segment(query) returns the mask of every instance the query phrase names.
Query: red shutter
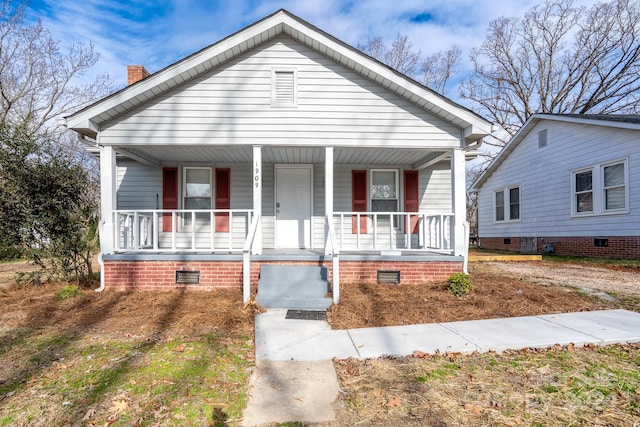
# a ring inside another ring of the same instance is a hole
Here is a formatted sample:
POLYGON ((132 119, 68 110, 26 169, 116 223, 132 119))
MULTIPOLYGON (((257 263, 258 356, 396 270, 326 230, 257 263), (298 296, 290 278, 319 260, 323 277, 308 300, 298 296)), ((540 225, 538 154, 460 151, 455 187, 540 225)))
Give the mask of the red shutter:
MULTIPOLYGON (((215 169, 215 209, 230 209, 230 169, 215 169)), ((215 216, 215 232, 229 232, 229 213, 217 213, 215 216)))
MULTIPOLYGON (((178 175, 177 168, 163 168, 162 173, 162 209, 166 210, 173 209, 178 209, 178 175)), ((162 215, 162 231, 172 231, 172 216, 169 212, 162 215)))
MULTIPOLYGON (((404 171, 404 212, 419 212, 419 171, 404 171)), ((419 231, 418 223, 420 218, 416 215, 411 215, 409 228, 410 226, 411 233, 417 234, 419 231)))
MULTIPOLYGON (((352 170, 352 212, 366 212, 367 208, 367 170, 352 170)), ((367 216, 360 216, 360 222, 359 227, 360 233, 367 233, 367 216)), ((352 233, 356 234, 358 231, 357 216, 354 215, 352 219, 352 233)))

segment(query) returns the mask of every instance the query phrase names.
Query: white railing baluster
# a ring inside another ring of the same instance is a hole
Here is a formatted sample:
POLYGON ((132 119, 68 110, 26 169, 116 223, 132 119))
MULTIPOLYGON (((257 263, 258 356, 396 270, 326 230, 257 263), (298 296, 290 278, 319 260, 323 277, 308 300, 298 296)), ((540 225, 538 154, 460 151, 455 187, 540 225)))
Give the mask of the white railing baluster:
POLYGON ((213 251, 215 247, 215 215, 214 211, 210 211, 209 220, 210 225, 209 229, 210 239, 210 250, 213 251))
POLYGON ((157 211, 153 211, 153 222, 152 226, 153 238, 153 251, 158 250, 159 246, 159 231, 160 227, 159 222, 159 216, 157 211))
POLYGON ((176 238, 177 232, 177 211, 172 211, 171 214, 171 219, 172 223, 171 232, 172 245, 171 246, 172 250, 176 250, 177 246, 176 238))
POLYGON ((132 233, 132 245, 131 245, 134 249, 138 249, 140 248, 139 239, 139 231, 138 216, 138 212, 134 212, 133 216, 132 233))
POLYGON ((373 241, 372 243, 373 249, 376 249, 377 245, 377 235, 378 221, 378 217, 377 213, 374 213, 373 216, 373 241))
POLYGON ((232 237, 233 239, 233 213, 231 210, 228 215, 229 226, 228 241, 228 249, 231 251, 233 248, 233 242, 232 237))

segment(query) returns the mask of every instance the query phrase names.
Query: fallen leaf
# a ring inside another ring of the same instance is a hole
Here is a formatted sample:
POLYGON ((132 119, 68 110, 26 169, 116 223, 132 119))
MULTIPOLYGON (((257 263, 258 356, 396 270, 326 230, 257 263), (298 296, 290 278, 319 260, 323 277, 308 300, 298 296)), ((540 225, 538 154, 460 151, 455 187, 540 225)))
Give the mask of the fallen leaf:
POLYGON ((183 352, 185 349, 185 345, 183 344, 179 345, 177 347, 173 348, 173 351, 179 352, 183 352))
POLYGON ((84 416, 81 420, 82 421, 87 421, 96 414, 96 409, 94 408, 89 408, 84 416))
POLYGON ((413 352, 413 356, 414 358, 425 359, 429 358, 430 356, 429 354, 421 351, 416 350, 413 352))
POLYGON ((112 402, 112 405, 110 409, 110 412, 119 413, 126 411, 128 408, 128 402, 124 400, 117 400, 112 402))
POLYGON ((387 407, 401 407, 402 405, 402 400, 398 397, 393 397, 389 399, 388 400, 386 404, 387 407))
POLYGON ((473 414, 475 416, 481 416, 483 411, 482 412, 482 408, 476 405, 469 403, 465 403, 463 407, 466 410, 473 414))

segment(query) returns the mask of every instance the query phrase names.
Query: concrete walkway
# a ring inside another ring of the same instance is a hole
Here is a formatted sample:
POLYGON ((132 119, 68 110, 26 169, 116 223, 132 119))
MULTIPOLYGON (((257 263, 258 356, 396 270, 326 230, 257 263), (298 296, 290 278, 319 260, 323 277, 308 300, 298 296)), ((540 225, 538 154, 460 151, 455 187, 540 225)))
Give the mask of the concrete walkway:
POLYGON ((417 351, 430 354, 447 352, 466 353, 541 348, 572 343, 579 347, 588 344, 605 345, 619 343, 640 342, 640 313, 623 310, 611 310, 472 321, 344 330, 332 330, 325 321, 285 319, 286 309, 271 309, 256 317, 255 331, 257 368, 250 385, 250 399, 244 415, 244 425, 249 426, 298 421, 309 422, 332 422, 335 417, 331 404, 338 396, 338 385, 331 359, 352 357, 362 359, 379 357, 385 355, 393 356, 410 355, 417 351))

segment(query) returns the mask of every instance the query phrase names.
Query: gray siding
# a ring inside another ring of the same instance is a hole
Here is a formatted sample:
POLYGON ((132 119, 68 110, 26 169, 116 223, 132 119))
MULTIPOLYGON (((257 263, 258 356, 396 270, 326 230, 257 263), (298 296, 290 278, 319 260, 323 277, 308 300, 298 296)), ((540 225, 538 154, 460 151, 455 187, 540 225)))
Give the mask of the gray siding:
POLYGON ((287 38, 279 38, 263 45, 219 68, 186 84, 103 126, 101 133, 101 144, 149 144, 167 145, 250 144, 255 143, 280 145, 303 144, 332 144, 361 146, 367 143, 419 147, 429 146, 448 147, 460 146, 460 129, 426 112, 407 101, 299 43, 287 38), (297 71, 298 104, 292 108, 271 107, 271 74, 273 67, 293 67, 297 71))
POLYGON ((568 237, 591 236, 640 236, 640 134, 636 131, 597 126, 543 120, 536 125, 481 188, 479 192, 479 237, 545 237, 564 236, 568 237), (629 175, 629 213, 575 217, 571 217, 572 185, 572 171, 578 169, 624 158, 628 159, 629 175), (494 222, 494 190, 516 185, 520 185, 520 221, 508 222, 494 222), (538 131, 547 129, 548 146, 538 149, 538 131))
POLYGON ((116 171, 117 177, 117 209, 154 209, 161 208, 162 198, 162 169, 143 165, 132 160, 124 159, 118 159, 118 163, 116 171))

